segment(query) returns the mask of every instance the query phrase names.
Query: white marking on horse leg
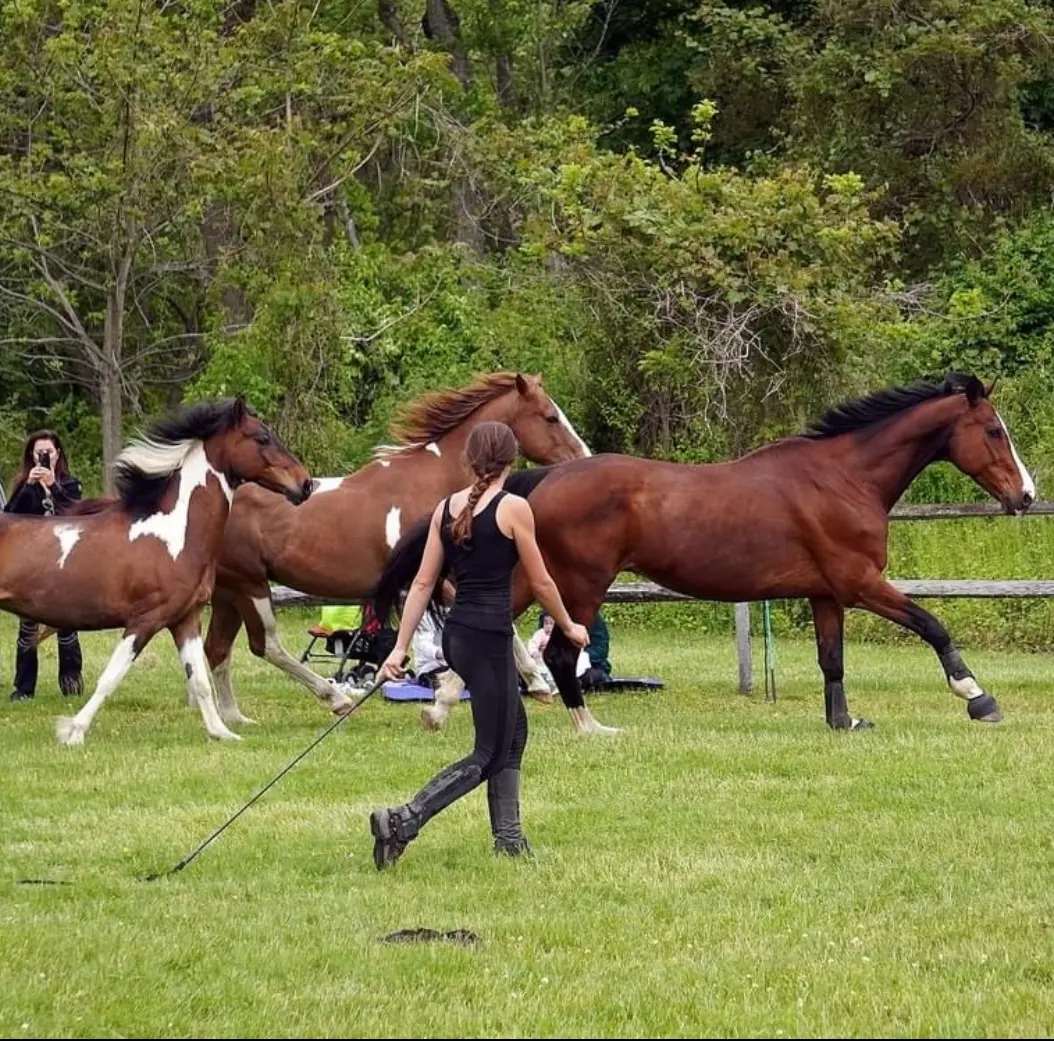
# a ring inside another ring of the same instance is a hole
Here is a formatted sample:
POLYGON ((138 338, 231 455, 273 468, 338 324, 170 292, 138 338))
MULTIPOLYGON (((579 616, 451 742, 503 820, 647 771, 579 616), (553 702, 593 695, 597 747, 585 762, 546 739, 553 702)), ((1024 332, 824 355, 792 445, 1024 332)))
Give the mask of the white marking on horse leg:
POLYGON ((233 647, 226 656, 212 671, 220 717, 226 724, 256 724, 254 720, 242 714, 238 706, 234 695, 230 672, 233 647))
POLYGON ((426 446, 426 450, 433 452, 437 457, 441 457, 441 451, 437 443, 433 441, 434 442, 429 442, 426 446))
POLYGON ((328 477, 324 478, 316 478, 314 482, 313 495, 322 494, 333 491, 339 488, 344 481, 344 477, 328 477))
POLYGON ((574 727, 577 732, 584 734, 593 734, 614 735, 621 732, 619 728, 604 725, 595 719, 587 706, 572 708, 568 710, 574 727))
POLYGON ((1024 465, 1016 450, 1007 427, 1001 416, 997 413, 1001 425, 1006 435, 1011 452, 1017 466, 1023 487, 1023 493, 1029 495, 1034 501, 1036 496, 1036 487, 1033 479, 1024 465))
POLYGON ((967 676, 957 680, 949 675, 948 682, 950 687, 954 694, 967 701, 984 695, 985 693, 973 676, 967 676))
POLYGON ((421 715, 421 726, 429 730, 438 730, 443 727, 452 708, 459 703, 461 694, 465 687, 463 679, 452 669, 447 669, 440 677, 439 683, 435 691, 434 704, 423 709, 421 715))
POLYGON ((210 737, 222 740, 241 740, 240 736, 231 731, 220 717, 214 700, 210 672, 204 650, 201 635, 194 635, 179 646, 179 656, 185 670, 188 693, 195 699, 201 712, 206 729, 210 737))
POLYGON ((386 516, 385 527, 386 542, 390 548, 394 548, 398 541, 401 533, 400 522, 401 509, 398 507, 392 507, 386 516))
POLYGON ((584 441, 574 428, 558 404, 554 403, 562 426, 567 430, 578 443, 583 451, 584 455, 588 457, 592 455, 591 451, 584 441))
POLYGON ((269 598, 253 598, 252 603, 259 617, 265 632, 265 659, 304 685, 323 703, 335 712, 353 707, 354 702, 334 685, 308 668, 285 650, 278 639, 276 618, 269 598))
POLYGON ((71 550, 80 538, 81 530, 78 525, 60 525, 55 527, 54 532, 59 542, 61 551, 59 561, 59 569, 63 568, 71 550))
POLYGON ((74 717, 60 717, 56 724, 56 733, 59 743, 66 745, 76 745, 83 744, 85 735, 99 709, 120 683, 135 660, 134 645, 136 637, 130 634, 123 638, 111 656, 101 676, 91 697, 74 717))

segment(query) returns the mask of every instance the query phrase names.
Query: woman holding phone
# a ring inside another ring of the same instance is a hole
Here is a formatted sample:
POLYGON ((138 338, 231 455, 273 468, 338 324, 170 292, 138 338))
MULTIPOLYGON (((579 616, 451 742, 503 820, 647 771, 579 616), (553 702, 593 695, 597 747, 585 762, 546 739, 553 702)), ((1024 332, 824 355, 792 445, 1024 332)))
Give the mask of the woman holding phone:
MULTIPOLYGON (((33 432, 25 441, 20 468, 15 478, 9 500, 4 507, 4 512, 20 514, 53 515, 82 497, 82 483, 69 472, 66 453, 60 437, 50 429, 33 432)), ((34 698, 38 669, 38 623, 29 619, 20 619, 16 650, 16 663, 14 689, 10 697, 12 701, 27 700, 34 698)), ((59 687, 64 696, 75 696, 83 693, 82 656, 78 635, 75 631, 58 631, 59 687)))

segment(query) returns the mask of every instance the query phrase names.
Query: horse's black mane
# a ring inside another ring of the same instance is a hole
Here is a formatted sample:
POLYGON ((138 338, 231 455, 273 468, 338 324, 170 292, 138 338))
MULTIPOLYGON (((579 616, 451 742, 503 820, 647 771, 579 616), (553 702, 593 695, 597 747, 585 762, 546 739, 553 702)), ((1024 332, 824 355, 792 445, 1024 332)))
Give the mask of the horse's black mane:
POLYGON ((136 447, 145 446, 143 454, 149 454, 149 448, 163 448, 194 440, 205 440, 236 425, 245 414, 253 414, 241 397, 212 402, 195 403, 155 421, 133 445, 129 446, 114 465, 117 499, 95 499, 77 503, 72 510, 63 511, 72 514, 89 514, 120 506, 138 519, 157 512, 161 501, 177 472, 174 468, 159 473, 148 472, 134 462, 136 447))
POLYGON ((844 403, 828 411, 810 425, 802 436, 817 439, 826 438, 852 432, 890 417, 922 402, 957 393, 977 392, 984 395, 983 385, 973 373, 949 372, 946 376, 924 378, 910 384, 885 388, 855 400, 844 403))

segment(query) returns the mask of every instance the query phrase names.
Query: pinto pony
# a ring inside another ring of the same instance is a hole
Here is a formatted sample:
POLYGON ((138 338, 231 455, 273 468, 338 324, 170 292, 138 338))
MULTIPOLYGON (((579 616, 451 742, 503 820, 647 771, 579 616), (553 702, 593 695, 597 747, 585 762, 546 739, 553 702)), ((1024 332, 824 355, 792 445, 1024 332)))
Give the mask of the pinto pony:
POLYGON ((294 503, 305 502, 313 490, 310 475, 238 397, 226 402, 196 404, 158 423, 121 453, 115 464, 118 498, 82 501, 59 517, 44 517, 4 514, 0 518, 0 609, 36 620, 55 629, 94 630, 121 628, 124 632, 91 697, 74 717, 57 721, 59 743, 81 744, 97 712, 150 640, 163 628, 170 629, 185 672, 188 698, 199 706, 209 736, 222 739, 239 738, 219 719, 201 639, 200 615, 211 594, 218 552, 234 489, 250 480, 281 494, 294 503))
MULTIPOLYGON (((917 475, 932 462, 949 461, 997 500, 1008 514, 1023 514, 1035 499, 1035 486, 982 382, 971 374, 949 373, 945 378, 885 389, 827 412, 802 435, 784 438, 733 461, 702 465, 677 464, 609 454, 508 478, 508 491, 530 496, 540 549, 572 618, 588 627, 618 572, 630 570, 692 598, 727 602, 806 598, 811 602, 828 726, 843 731, 873 726, 850 714, 843 685, 844 611, 862 607, 919 635, 937 654, 952 693, 965 700, 970 719, 997 723, 1002 717, 997 701, 980 687, 942 623, 882 577, 887 562, 888 514, 917 475)), ((426 523, 409 532, 395 549, 374 593, 377 615, 385 620, 416 573, 427 536, 426 523)), ((556 629, 543 655, 579 730, 583 701, 575 670, 577 649, 556 629)), ((518 616, 533 602, 529 586, 519 567, 514 574, 514 612, 518 616)))
MULTIPOLYGON (((259 488, 247 486, 236 493, 222 543, 205 650, 215 678, 221 718, 229 722, 251 722, 238 708, 230 680, 232 645, 244 623, 251 651, 301 683, 332 711, 342 715, 355 705, 348 696, 289 653, 279 642, 270 584, 273 580, 318 597, 351 600, 368 596, 390 552, 405 528, 421 517, 428 517, 438 501, 470 480, 462 455, 469 433, 484 420, 500 420, 513 428, 523 457, 544 465, 589 456, 589 450, 554 400, 543 389, 541 376, 499 372, 482 375, 467 387, 434 391, 409 404, 392 428, 399 443, 377 449, 374 460, 348 476, 317 479, 311 502, 297 509, 259 488)), ((531 692, 549 689, 521 642, 516 640, 517 664, 531 692)))

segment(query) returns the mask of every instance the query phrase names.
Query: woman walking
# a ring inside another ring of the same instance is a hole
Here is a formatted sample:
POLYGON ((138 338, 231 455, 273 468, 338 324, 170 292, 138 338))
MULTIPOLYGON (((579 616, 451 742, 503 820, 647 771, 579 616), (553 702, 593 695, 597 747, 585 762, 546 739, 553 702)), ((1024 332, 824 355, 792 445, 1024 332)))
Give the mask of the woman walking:
POLYGON ((476 739, 472 753, 440 771, 409 802, 394 808, 374 810, 370 817, 377 869, 393 864, 428 820, 486 780, 494 851, 517 855, 529 849, 520 824, 520 768, 527 737, 527 718, 519 693, 512 637, 511 573, 521 562, 538 598, 572 642, 581 648, 588 643, 587 630, 570 618, 535 541, 533 512, 525 499, 505 492, 503 486, 520 449, 511 428, 500 422, 484 422, 475 427, 467 442, 464 456, 476 479, 473 484, 444 500, 434 511, 421 564, 407 596, 394 649, 381 668, 388 678, 402 678, 410 639, 422 617, 445 561, 456 584, 455 598, 443 630, 443 656, 468 688, 476 739))

